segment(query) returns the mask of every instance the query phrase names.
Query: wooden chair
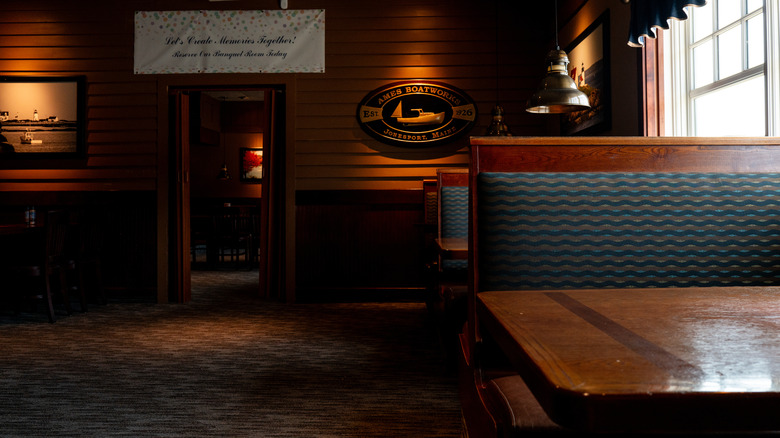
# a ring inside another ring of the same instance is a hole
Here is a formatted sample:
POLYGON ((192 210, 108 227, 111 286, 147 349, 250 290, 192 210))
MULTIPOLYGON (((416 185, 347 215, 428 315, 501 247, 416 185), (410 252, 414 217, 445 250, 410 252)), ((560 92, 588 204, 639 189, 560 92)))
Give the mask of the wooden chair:
MULTIPOLYGON (((88 310, 84 278, 82 270, 82 260, 81 260, 83 241, 82 231, 84 226, 79 220, 79 216, 73 215, 70 220, 62 224, 65 229, 65 240, 63 252, 60 263, 61 268, 64 272, 65 282, 61 287, 66 288, 68 298, 72 293, 76 293, 79 297, 80 309, 83 313, 88 310)), ((66 306, 70 309, 71 303, 67 301, 66 306)))
MULTIPOLYGON (((438 198, 438 241, 451 238, 467 239, 468 235, 468 180, 469 176, 468 169, 438 169, 437 174, 438 198)), ((465 285, 468 265, 466 255, 456 255, 440 252, 439 257, 439 269, 441 277, 458 281, 465 285)))
POLYGON ((193 214, 191 218, 191 262, 194 267, 198 262, 197 253, 205 248, 206 257, 205 266, 210 269, 215 267, 216 262, 217 248, 215 247, 216 225, 215 217, 210 214, 193 214))
POLYGON ((233 263, 236 269, 240 268, 242 259, 244 260, 246 268, 251 268, 257 257, 252 255, 254 246, 253 241, 253 227, 252 218, 250 214, 238 207, 228 207, 217 217, 216 234, 216 245, 218 248, 220 261, 224 262, 227 257, 233 263))
POLYGON ((75 261, 79 287, 81 288, 81 298, 85 310, 86 308, 87 297, 91 297, 93 301, 99 304, 106 304, 107 300, 103 283, 102 272, 102 263, 104 238, 100 224, 91 215, 81 214, 75 234, 78 238, 78 242, 72 247, 75 261))
POLYGON ((54 304, 54 288, 59 288, 62 301, 68 314, 71 314, 65 267, 65 244, 67 229, 67 216, 65 211, 48 211, 45 217, 44 239, 28 254, 21 254, 18 259, 10 261, 3 269, 10 281, 12 290, 16 295, 17 303, 24 301, 43 301, 49 321, 53 323, 56 319, 54 304))
POLYGON ((424 221, 425 225, 435 227, 438 222, 438 184, 436 179, 423 179, 424 213, 424 221))
POLYGON ((426 304, 430 312, 433 312, 433 308, 438 294, 438 252, 436 242, 437 234, 438 212, 438 204, 437 179, 425 179, 422 181, 423 203, 423 223, 421 224, 423 237, 424 259, 424 269, 426 289, 426 304))
MULTIPOLYGON (((466 308, 468 261, 464 253, 450 251, 440 245, 437 254, 437 293, 436 300, 437 319, 441 340, 444 347, 448 365, 454 370, 457 360, 458 340, 457 336, 466 320, 466 308)), ((457 168, 455 169, 437 169, 437 241, 441 243, 448 239, 468 239, 468 169, 457 168)))

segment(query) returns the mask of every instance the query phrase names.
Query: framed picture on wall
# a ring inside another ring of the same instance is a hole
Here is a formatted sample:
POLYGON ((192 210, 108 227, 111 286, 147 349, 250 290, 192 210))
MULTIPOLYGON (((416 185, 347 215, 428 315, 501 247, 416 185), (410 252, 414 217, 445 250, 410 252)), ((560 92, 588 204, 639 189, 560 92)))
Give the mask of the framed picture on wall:
POLYGON ((566 50, 570 62, 568 66, 569 72, 577 87, 588 96, 591 109, 565 114, 561 118, 561 134, 566 135, 586 135, 598 133, 611 128, 610 66, 609 50, 609 9, 581 33, 566 50))
POLYGON ((240 181, 250 183, 258 183, 262 182, 263 170, 263 148, 240 148, 240 163, 239 163, 241 171, 240 176, 240 181))
POLYGON ((85 152, 85 106, 86 78, 82 76, 51 77, 0 76, 0 148, 0 158, 62 158, 83 156, 85 152))

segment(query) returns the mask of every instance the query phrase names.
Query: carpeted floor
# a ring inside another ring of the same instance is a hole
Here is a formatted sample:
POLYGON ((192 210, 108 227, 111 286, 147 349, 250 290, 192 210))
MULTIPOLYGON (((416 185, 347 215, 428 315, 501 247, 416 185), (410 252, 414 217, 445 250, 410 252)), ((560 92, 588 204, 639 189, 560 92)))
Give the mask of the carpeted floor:
POLYGON ((188 305, 129 303, 112 303, 59 319, 50 325, 43 314, 0 314, 0 437, 54 436, 103 437, 460 437, 461 421, 456 379, 446 373, 441 350, 423 303, 286 304, 263 301, 255 296, 257 272, 194 272, 193 277, 193 301, 188 305))

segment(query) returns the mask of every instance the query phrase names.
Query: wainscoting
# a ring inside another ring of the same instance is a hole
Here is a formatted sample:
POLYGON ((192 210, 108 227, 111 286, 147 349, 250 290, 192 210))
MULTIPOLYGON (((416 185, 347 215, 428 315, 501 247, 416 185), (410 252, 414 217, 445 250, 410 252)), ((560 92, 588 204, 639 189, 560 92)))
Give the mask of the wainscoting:
POLYGON ((154 192, 149 191, 127 192, 108 192, 96 191, 60 192, 0 192, 0 213, 7 222, 21 221, 26 206, 34 206, 43 219, 47 210, 65 210, 78 219, 98 240, 97 244, 101 253, 102 280, 108 300, 156 301, 156 239, 157 235, 156 222, 157 212, 154 192))
POLYGON ((423 301, 425 297, 425 251, 423 194, 421 190, 412 190, 299 191, 296 197, 296 267, 296 301, 358 300, 362 301, 407 300, 423 301))

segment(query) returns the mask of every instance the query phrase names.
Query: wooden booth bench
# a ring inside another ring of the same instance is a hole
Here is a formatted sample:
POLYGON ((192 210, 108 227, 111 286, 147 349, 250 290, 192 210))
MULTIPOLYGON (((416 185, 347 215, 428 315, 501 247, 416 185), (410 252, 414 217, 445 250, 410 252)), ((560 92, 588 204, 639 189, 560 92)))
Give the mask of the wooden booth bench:
POLYGON ((469 213, 469 272, 468 319, 461 337, 461 395, 465 423, 470 436, 517 436, 634 433, 666 434, 763 432, 780 429, 780 369, 780 274, 780 138, 645 138, 609 137, 571 138, 474 137, 471 141, 469 213))
POLYGON ((437 169, 437 235, 436 239, 437 257, 436 265, 437 267, 434 315, 440 338, 446 357, 446 362, 453 372, 457 363, 458 351, 458 334, 466 318, 466 310, 468 263, 467 256, 469 180, 467 168, 437 169))

